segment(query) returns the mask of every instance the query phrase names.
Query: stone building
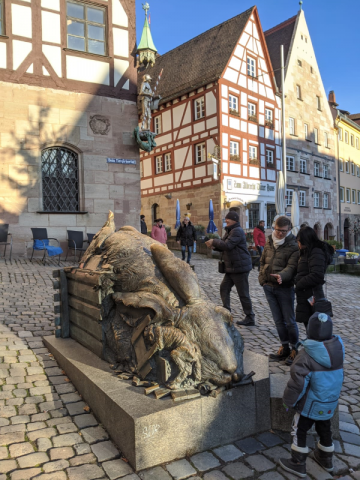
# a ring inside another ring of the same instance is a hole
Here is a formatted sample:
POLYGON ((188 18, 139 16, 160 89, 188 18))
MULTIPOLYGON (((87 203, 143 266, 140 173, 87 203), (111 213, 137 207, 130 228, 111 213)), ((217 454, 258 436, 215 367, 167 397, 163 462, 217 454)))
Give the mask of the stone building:
POLYGON ((142 211, 146 216, 148 223, 161 216, 167 224, 174 227, 176 220, 175 216, 176 200, 180 201, 181 213, 190 212, 193 223, 207 226, 209 219, 209 200, 214 201, 215 223, 220 231, 229 208, 238 210, 243 228, 253 228, 263 218, 270 227, 275 213, 275 194, 276 172, 281 169, 280 126, 280 100, 277 94, 270 61, 256 6, 207 31, 163 55, 157 56, 153 67, 138 71, 140 84, 145 73, 151 75, 153 87, 162 71, 157 92, 161 97, 158 107, 152 113, 152 129, 156 134, 156 147, 152 152, 141 152, 141 176, 142 211))
POLYGON ((15 251, 23 254, 32 237, 30 227, 46 227, 48 236, 58 238, 65 247, 67 229, 95 233, 104 224, 109 209, 114 210, 117 227, 128 223, 139 228, 140 188, 139 152, 132 139, 132 131, 137 124, 136 89, 137 76, 133 54, 136 40, 135 29, 135 0, 94 0, 90 3, 80 0, 56 0, 20 1, 0 0, 1 13, 0 24, 0 170, 0 221, 10 225, 9 231, 13 235, 15 251), (113 160, 133 160, 129 163, 117 163, 113 160))
POLYGON ((316 230, 320 238, 330 239, 338 235, 338 195, 337 190, 336 139, 332 114, 328 103, 306 21, 304 12, 301 8, 297 15, 265 32, 265 36, 278 86, 281 87, 280 46, 284 44, 285 81, 284 85, 285 93, 287 168, 287 206, 291 205, 293 192, 297 191, 300 203, 300 221, 309 225, 316 230))
POLYGON ((343 245, 347 250, 360 252, 360 125, 354 121, 359 115, 354 114, 352 115, 347 111, 337 108, 335 94, 332 90, 329 95, 329 102, 333 115, 338 136, 337 149, 338 166, 340 211, 339 219, 339 223, 341 227, 341 237, 343 245))

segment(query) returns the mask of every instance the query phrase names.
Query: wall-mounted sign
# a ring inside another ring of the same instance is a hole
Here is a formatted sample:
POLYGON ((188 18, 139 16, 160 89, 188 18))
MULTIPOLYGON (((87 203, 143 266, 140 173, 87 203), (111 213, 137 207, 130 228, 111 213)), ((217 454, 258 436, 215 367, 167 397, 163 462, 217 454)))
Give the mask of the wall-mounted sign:
POLYGON ((136 160, 128 159, 123 159, 107 158, 107 163, 124 164, 129 164, 136 165, 136 160))
POLYGON ((227 191, 232 190, 233 193, 247 194, 254 195, 260 195, 274 197, 276 187, 275 183, 271 183, 262 181, 256 181, 234 178, 225 177, 224 182, 224 190, 227 191))

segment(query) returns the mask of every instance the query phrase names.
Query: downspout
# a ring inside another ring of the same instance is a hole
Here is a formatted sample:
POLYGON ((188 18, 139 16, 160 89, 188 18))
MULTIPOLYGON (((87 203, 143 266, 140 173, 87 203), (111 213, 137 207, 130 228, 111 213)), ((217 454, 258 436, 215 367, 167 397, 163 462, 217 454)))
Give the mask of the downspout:
MULTIPOLYGON (((336 119, 335 124, 337 139, 337 161, 338 181, 338 198, 339 218, 339 228, 338 241, 342 242, 343 238, 342 232, 341 213, 341 199, 340 195, 341 191, 340 172, 339 151, 339 137, 338 132, 339 124, 341 119, 340 118, 338 114, 337 116, 337 121, 336 119)), ((345 196, 345 191, 344 194, 345 196)))

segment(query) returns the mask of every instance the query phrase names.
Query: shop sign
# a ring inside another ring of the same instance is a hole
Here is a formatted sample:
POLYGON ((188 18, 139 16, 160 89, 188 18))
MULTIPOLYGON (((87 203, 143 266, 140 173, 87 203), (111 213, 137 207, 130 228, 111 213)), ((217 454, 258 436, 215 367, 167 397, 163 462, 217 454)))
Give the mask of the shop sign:
POLYGON ((107 163, 120 164, 129 164, 136 165, 136 160, 128 159, 121 159, 111 158, 107 158, 107 163))

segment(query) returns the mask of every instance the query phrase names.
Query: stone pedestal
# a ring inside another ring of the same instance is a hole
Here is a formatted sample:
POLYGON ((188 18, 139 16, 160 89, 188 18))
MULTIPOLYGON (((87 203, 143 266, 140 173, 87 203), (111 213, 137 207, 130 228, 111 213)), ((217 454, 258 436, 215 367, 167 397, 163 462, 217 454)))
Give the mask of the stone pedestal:
POLYGON ((168 397, 158 400, 144 395, 143 388, 132 387, 130 382, 119 380, 112 372, 107 363, 72 339, 63 339, 52 337, 44 337, 44 342, 108 432, 111 437, 135 469, 140 470, 215 447, 224 445, 271 428, 270 411, 270 384, 267 357, 251 352, 245 351, 244 356, 245 373, 255 370, 254 385, 247 385, 224 392, 216 398, 202 396, 193 400, 175 403, 168 397))

